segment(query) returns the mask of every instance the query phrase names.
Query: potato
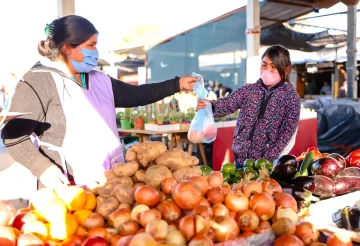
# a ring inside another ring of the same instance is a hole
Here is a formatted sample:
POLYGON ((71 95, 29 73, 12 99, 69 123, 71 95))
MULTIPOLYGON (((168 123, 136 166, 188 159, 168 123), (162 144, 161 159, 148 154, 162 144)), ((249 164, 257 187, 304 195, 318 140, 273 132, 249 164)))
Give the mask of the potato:
POLYGON ((196 157, 192 156, 186 152, 183 151, 179 149, 175 149, 175 150, 171 152, 167 152, 161 155, 155 160, 158 165, 162 165, 168 167, 169 169, 174 171, 180 168, 187 167, 195 166, 199 163, 199 159, 196 157))
POLYGON ((139 167, 138 163, 134 161, 127 163, 118 163, 114 165, 113 165, 112 169, 116 176, 120 177, 124 177, 125 176, 130 177, 132 176, 138 171, 139 167))
POLYGON ((113 196, 113 190, 115 185, 116 187, 117 183, 115 182, 108 182, 110 183, 105 183, 105 184, 101 186, 96 189, 98 194, 103 197, 106 198, 111 198, 109 197, 113 196))
POLYGON ((132 186, 125 184, 117 184, 114 188, 114 195, 120 203, 125 203, 131 205, 135 202, 134 195, 135 190, 132 186))
POLYGON ((126 154, 126 158, 125 156, 126 161, 130 162, 133 161, 137 161, 137 156, 136 152, 132 149, 129 149, 126 154))
POLYGON ((117 178, 117 177, 113 171, 112 169, 109 169, 104 171, 104 176, 106 181, 113 180, 111 179, 117 178))
POLYGON ((202 173, 201 169, 195 166, 196 167, 184 167, 177 170, 173 173, 173 175, 174 179, 178 182, 180 182, 194 176, 201 176, 202 174, 202 173))
POLYGON ((133 188, 136 190, 138 187, 143 186, 146 184, 144 183, 134 183, 133 188))
POLYGON ((146 142, 139 144, 134 145, 133 144, 132 149, 137 155, 137 159, 145 168, 148 164, 148 163, 154 160, 159 156, 167 151, 167 146, 161 142, 153 142, 149 141, 151 142, 146 142))
POLYGON ((133 177, 133 179, 136 183, 140 183, 145 182, 145 170, 138 170, 133 177))
POLYGON ((110 214, 118 208, 120 204, 118 200, 114 197, 105 198, 101 196, 99 196, 95 199, 97 200, 96 213, 98 213, 103 217, 106 219, 107 219, 110 214))
POLYGON ((120 177, 118 177, 107 182, 108 183, 124 184, 129 184, 127 185, 133 186, 133 182, 134 183, 132 179, 132 178, 124 176, 125 177, 118 178, 120 177))
POLYGON ((145 173, 145 182, 146 184, 158 189, 160 189, 161 183, 164 179, 168 177, 172 177, 172 173, 171 172, 167 167, 158 165, 154 165, 147 169, 145 173))

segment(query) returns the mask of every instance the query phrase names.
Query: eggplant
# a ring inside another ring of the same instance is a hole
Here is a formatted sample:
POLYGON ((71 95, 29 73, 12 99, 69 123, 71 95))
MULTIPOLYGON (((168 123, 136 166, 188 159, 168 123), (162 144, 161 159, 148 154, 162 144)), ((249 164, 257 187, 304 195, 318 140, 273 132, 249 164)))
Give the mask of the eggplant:
POLYGON ((313 196, 312 192, 301 187, 294 187, 292 190, 292 194, 291 194, 299 203, 299 201, 308 202, 315 202, 320 201, 320 199, 314 196, 313 196))
POLYGON ((360 168, 358 167, 348 167, 346 168, 339 173, 338 174, 336 177, 347 176, 360 176, 360 168))
POLYGON ((311 177, 314 179, 315 187, 315 188, 312 193, 317 196, 321 198, 329 198, 334 196, 335 194, 335 184, 333 180, 325 176, 321 175, 316 175, 311 177))
POLYGON ((313 192, 315 189, 315 185, 314 178, 309 176, 300 176, 298 177, 297 177, 292 180, 292 184, 296 187, 300 187, 310 191, 311 192, 313 192))
POLYGON ((321 158, 316 161, 312 164, 312 174, 315 175, 323 175, 328 177, 331 178, 335 177, 338 173, 342 170, 340 165, 338 161, 335 159, 331 157, 324 157, 326 158, 321 158))
POLYGON ((274 161, 274 165, 272 170, 271 177, 279 181, 291 182, 292 179, 297 172, 299 165, 296 157, 292 155, 284 155, 274 161))

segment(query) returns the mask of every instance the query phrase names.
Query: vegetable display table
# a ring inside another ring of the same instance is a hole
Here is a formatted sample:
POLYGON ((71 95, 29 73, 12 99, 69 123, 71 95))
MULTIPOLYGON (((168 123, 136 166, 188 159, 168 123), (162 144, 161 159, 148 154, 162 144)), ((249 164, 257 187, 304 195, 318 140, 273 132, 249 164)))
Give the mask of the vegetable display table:
MULTIPOLYGON (((139 139, 140 143, 148 141, 150 135, 166 135, 171 134, 171 136, 169 146, 169 151, 172 151, 176 143, 176 148, 183 149, 183 144, 181 143, 185 142, 189 144, 188 149, 188 153, 191 154, 193 149, 193 143, 189 142, 187 138, 188 129, 184 129, 173 131, 152 131, 146 130, 126 129, 118 128, 118 130, 119 134, 126 133, 126 134, 130 134, 133 136, 139 137, 139 139)), ((204 165, 208 165, 205 152, 204 147, 202 143, 198 144, 202 160, 204 165)))
MULTIPOLYGON (((217 137, 213 144, 213 170, 220 170, 222 165, 229 162, 234 162, 234 154, 232 151, 233 135, 234 137, 235 126, 219 128, 218 129, 217 137)), ((298 156, 309 147, 317 147, 317 118, 308 118, 306 119, 300 119, 295 145, 289 153, 298 156)))
MULTIPOLYGON (((354 205, 355 203, 359 203, 360 191, 356 191, 351 193, 320 201, 316 203, 311 205, 309 211, 309 215, 304 219, 311 223, 319 230, 329 235, 333 233, 339 232, 351 238, 353 242, 360 243, 360 233, 358 232, 345 230, 345 229, 338 228, 332 220, 332 216, 336 211, 345 207, 354 205)), ((353 245, 359 245, 358 243, 353 245)))

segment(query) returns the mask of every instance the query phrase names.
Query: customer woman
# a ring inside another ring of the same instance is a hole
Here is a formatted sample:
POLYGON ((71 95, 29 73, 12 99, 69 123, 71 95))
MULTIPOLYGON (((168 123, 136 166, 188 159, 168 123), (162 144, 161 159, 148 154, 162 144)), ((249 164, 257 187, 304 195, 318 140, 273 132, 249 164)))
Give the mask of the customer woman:
MULTIPOLYGON (((284 47, 279 45, 275 45, 268 48, 262 56, 262 61, 260 69, 260 78, 255 84, 247 84, 238 89, 226 97, 215 101, 211 101, 213 107, 214 117, 222 117, 241 109, 237 121, 232 148, 235 155, 235 163, 237 167, 241 167, 246 159, 254 159, 265 158, 272 161, 280 155, 294 136, 298 125, 301 105, 299 95, 288 81, 288 77, 291 67, 291 63, 289 51, 284 47)), ((204 108, 206 102, 203 100, 198 100, 197 110, 204 108)))
POLYGON ((197 79, 191 76, 172 79, 161 83, 138 86, 132 86, 107 76, 100 72, 93 70, 97 64, 98 52, 96 47, 98 33, 93 24, 83 17, 73 15, 54 20, 46 29, 47 39, 39 42, 38 51, 48 61, 36 64, 23 78, 18 84, 11 102, 10 111, 32 113, 10 121, 3 130, 3 139, 9 153, 15 160, 29 169, 41 181, 41 186, 54 187, 63 183, 68 184, 69 180, 82 185, 91 185, 100 178, 104 170, 111 168, 112 164, 124 161, 122 148, 117 131, 115 115, 115 107, 132 107, 152 103, 182 90, 191 90, 197 79))

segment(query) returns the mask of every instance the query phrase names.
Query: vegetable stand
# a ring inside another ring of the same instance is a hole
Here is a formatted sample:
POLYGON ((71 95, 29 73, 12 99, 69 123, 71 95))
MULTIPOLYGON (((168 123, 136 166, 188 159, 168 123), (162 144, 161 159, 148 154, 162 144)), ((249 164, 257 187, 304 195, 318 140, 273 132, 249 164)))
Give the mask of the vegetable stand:
MULTIPOLYGON (((232 146, 234 133, 235 129, 235 124, 233 126, 218 128, 218 132, 217 137, 213 144, 213 152, 213 170, 220 170, 221 166, 226 163, 230 162, 234 163, 234 154, 232 151, 232 146)), ((294 146, 290 153, 296 156, 299 156, 305 150, 309 147, 317 146, 317 117, 313 118, 306 118, 300 119, 295 145, 294 146)))
MULTIPOLYGON (((189 142, 187 138, 187 135, 188 129, 184 129, 172 131, 150 131, 146 130, 126 129, 118 128, 119 135, 120 134, 132 134, 130 135, 135 136, 139 137, 139 139, 140 143, 148 141, 149 136, 154 135, 166 135, 171 134, 171 136, 169 146, 169 150, 171 151, 174 149, 175 143, 177 148, 182 149, 183 149, 182 144, 184 142, 188 142, 189 144, 188 151, 191 155, 193 147, 193 143, 189 142)), ((198 145, 203 163, 205 164, 203 165, 208 165, 205 153, 204 147, 202 143, 198 144, 198 145)))

